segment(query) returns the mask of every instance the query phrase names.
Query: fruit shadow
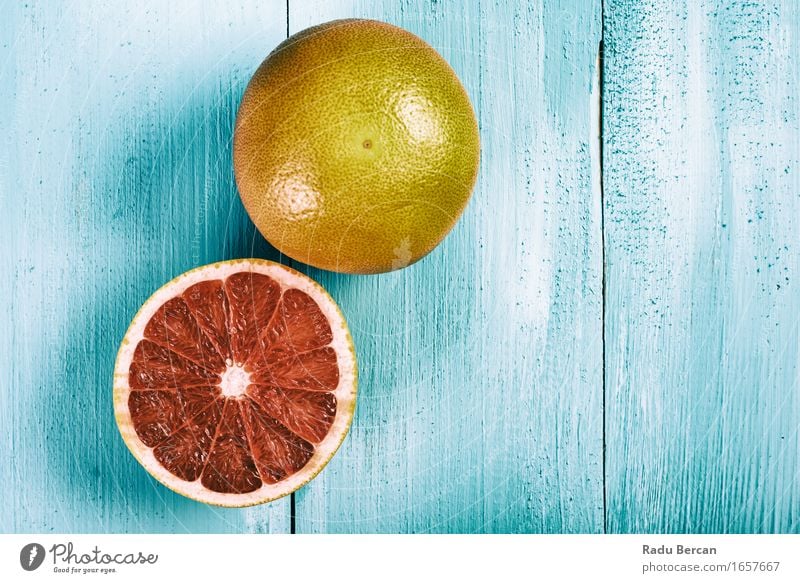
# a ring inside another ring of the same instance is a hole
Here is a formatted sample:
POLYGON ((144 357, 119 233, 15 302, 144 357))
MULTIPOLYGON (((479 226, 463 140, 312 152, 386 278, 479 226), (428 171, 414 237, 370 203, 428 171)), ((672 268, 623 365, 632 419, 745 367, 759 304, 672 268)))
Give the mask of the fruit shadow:
MULTIPOLYGON (((249 256, 281 261, 280 254, 254 229, 237 195, 232 168, 231 141, 236 110, 244 83, 195 89, 189 96, 177 96, 135 118, 121 114, 91 151, 83 152, 86 208, 78 209, 91 217, 82 224, 85 253, 76 259, 75 274, 89 274, 66 293, 66 329, 61 354, 63 369, 45 371, 40 384, 52 393, 52 404, 41 423, 58 433, 44 443, 50 477, 60 482, 61 500, 51 501, 61 512, 51 525, 58 530, 104 532, 221 532, 242 530, 242 521, 249 520, 240 511, 207 506, 175 494, 150 477, 127 450, 119 434, 113 414, 113 372, 118 346, 138 308, 158 287, 188 269, 219 260, 249 256)), ((268 512, 250 529, 268 529, 268 512)))

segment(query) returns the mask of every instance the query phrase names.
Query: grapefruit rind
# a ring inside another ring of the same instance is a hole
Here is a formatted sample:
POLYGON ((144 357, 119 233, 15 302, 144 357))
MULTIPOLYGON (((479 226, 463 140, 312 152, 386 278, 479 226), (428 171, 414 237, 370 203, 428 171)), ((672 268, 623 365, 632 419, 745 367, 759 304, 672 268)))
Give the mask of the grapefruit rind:
POLYGON ((171 490, 200 502, 227 507, 244 507, 270 502, 296 491, 318 475, 337 451, 347 434, 355 411, 357 388, 357 365, 351 336, 344 317, 338 306, 324 288, 303 274, 286 266, 266 260, 252 258, 218 262, 193 269, 175 278, 156 291, 140 309, 132 321, 123 339, 116 359, 114 375, 114 405, 116 421, 123 440, 133 455, 150 474, 171 490), (281 285, 281 291, 292 288, 305 292, 315 300, 330 324, 333 339, 329 345, 336 351, 339 369, 339 383, 333 393, 337 401, 336 413, 332 424, 323 440, 315 445, 314 454, 305 466, 297 472, 274 484, 265 483, 257 490, 247 493, 219 493, 206 488, 199 478, 191 483, 172 474, 155 458, 152 448, 145 445, 136 433, 128 405, 131 389, 129 383, 129 371, 135 349, 144 334, 144 328, 156 312, 168 299, 180 295, 189 287, 202 281, 225 278, 242 270, 269 276, 281 285))
POLYGON ((323 23, 297 33, 276 47, 256 70, 243 95, 236 117, 233 141, 233 167, 238 190, 244 206, 260 233, 285 255, 314 267, 342 273, 371 274, 400 270, 420 260, 439 245, 465 211, 477 180, 480 161, 480 129, 469 95, 452 67, 433 47, 417 35, 386 22, 353 18, 323 23))

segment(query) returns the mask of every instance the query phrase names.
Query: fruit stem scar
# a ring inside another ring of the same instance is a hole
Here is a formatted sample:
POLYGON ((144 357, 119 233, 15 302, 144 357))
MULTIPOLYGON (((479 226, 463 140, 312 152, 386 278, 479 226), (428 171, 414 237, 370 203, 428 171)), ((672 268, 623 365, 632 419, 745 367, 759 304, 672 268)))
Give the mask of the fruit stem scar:
POLYGON ((372 146, 372 142, 370 139, 366 139, 363 143, 363 147, 366 149, 370 149, 372 146))

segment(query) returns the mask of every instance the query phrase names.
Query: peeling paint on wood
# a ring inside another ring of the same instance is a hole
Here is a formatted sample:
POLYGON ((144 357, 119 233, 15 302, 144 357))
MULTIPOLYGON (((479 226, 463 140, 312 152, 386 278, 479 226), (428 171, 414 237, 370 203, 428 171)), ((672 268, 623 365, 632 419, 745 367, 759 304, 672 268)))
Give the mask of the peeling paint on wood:
POLYGON ((684 2, 607 0, 605 26, 604 159, 607 275, 606 345, 607 355, 606 396, 608 524, 611 532, 800 532, 800 388, 798 381, 800 295, 796 289, 800 255, 800 45, 797 2, 688 1, 684 2))

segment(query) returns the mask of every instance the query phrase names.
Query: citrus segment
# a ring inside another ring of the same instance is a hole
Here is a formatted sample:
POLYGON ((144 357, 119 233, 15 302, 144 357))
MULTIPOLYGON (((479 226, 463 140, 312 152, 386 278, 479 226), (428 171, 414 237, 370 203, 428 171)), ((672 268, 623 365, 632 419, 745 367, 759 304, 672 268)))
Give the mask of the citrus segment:
POLYGON ((224 362, 217 350, 211 342, 201 330, 185 301, 179 296, 166 302, 154 315, 145 327, 144 336, 156 343, 168 348, 187 359, 211 371, 220 372, 224 367, 224 362))
POLYGON ((273 361, 321 347, 331 342, 332 338, 331 328, 327 319, 313 299, 307 294, 299 290, 292 289, 287 291, 282 298, 274 320, 261 336, 260 353, 252 357, 268 361, 273 361))
POLYGON ((162 442, 209 406, 209 402, 216 396, 216 387, 198 387, 173 390, 143 390, 131 392, 129 399, 129 409, 138 436, 145 445, 154 447, 162 442))
POLYGON ((130 369, 130 385, 132 389, 157 389, 212 385, 219 382, 219 376, 195 362, 182 357, 174 351, 146 339, 138 343, 130 369))
POLYGON ((245 433, 245 429, 238 400, 226 399, 222 419, 218 427, 207 465, 202 475, 202 482, 204 486, 215 492, 228 492, 241 493, 252 492, 262 485, 245 433))
POLYGON ((276 483, 295 473, 308 463, 314 452, 314 446, 293 433, 255 404, 251 402, 246 404, 243 408, 248 433, 253 454, 262 476, 267 482, 276 483))
POLYGON ((244 363, 248 359, 258 343, 260 332, 266 328, 275 312, 280 296, 281 290, 279 284, 275 280, 263 275, 248 273, 240 273, 230 276, 225 282, 225 292, 228 298, 230 311, 229 330, 233 358, 236 363, 244 363))
POLYGON ((317 443, 322 440, 333 422, 336 411, 336 399, 331 393, 299 390, 290 390, 260 385, 251 385, 248 391, 250 396, 264 411, 268 415, 279 422, 295 434, 312 443, 317 443))
POLYGON ((228 317, 227 297, 222 289, 222 281, 217 280, 199 282, 187 289, 182 296, 192 312, 199 326, 214 344, 220 356, 226 361, 231 357, 227 323, 228 317))
POLYGON ((339 379, 336 355, 335 351, 329 347, 323 347, 298 354, 298 355, 285 357, 273 363, 269 363, 266 359, 260 360, 255 363, 260 365, 251 377, 254 382, 289 389, 301 389, 329 391, 335 389, 339 379))
POLYGON ((268 501, 290 493, 315 476, 335 452, 347 432, 355 404, 356 372, 352 344, 344 319, 332 299, 313 281, 289 268, 262 260, 241 260, 214 264, 193 270, 164 286, 142 307, 122 342, 115 371, 115 403, 117 420, 125 442, 137 458, 157 479, 180 493, 213 504, 240 506, 268 501))
POLYGON ((184 480, 191 481, 196 480, 201 474, 205 466, 221 416, 224 403, 223 399, 215 399, 196 416, 188 420, 183 426, 153 449, 155 457, 161 465, 173 475, 184 480))

